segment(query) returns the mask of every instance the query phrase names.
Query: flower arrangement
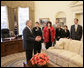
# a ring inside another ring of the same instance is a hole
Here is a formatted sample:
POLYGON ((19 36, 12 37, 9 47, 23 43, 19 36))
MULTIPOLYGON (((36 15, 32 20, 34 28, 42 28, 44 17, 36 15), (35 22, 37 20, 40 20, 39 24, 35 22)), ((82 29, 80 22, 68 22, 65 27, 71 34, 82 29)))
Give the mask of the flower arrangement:
POLYGON ((49 57, 44 53, 38 53, 32 57, 30 61, 31 61, 32 65, 44 66, 45 65, 49 62, 49 57))

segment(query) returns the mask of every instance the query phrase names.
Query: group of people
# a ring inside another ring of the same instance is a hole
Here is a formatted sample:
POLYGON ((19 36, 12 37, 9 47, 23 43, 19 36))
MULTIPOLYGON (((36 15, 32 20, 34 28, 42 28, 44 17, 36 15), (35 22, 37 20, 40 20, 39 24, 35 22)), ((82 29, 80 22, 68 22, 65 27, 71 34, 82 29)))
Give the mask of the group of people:
MULTIPOLYGON (((56 28, 55 26, 54 26, 56 34, 56 39, 58 42, 60 38, 70 38, 70 31, 68 29, 67 25, 64 25, 62 29, 60 24, 57 24, 56 28)), ((58 20, 55 22, 58 23, 58 20)))
POLYGON ((57 19, 55 23, 52 27, 52 22, 48 21, 47 23, 44 23, 45 25, 41 30, 39 22, 37 22, 36 21, 35 26, 32 30, 32 22, 33 21, 29 20, 26 22, 26 26, 23 31, 23 44, 26 51, 26 53, 27 63, 31 61, 27 61, 31 59, 32 55, 33 48, 34 50, 34 54, 42 52, 41 51, 41 43, 43 43, 44 41, 45 45, 46 49, 47 49, 53 45, 54 45, 56 40, 59 41, 60 38, 66 38, 70 39, 68 38, 76 40, 81 40, 82 34, 82 26, 78 24, 78 20, 76 17, 74 20, 74 25, 72 25, 70 31, 69 31, 67 26, 65 25, 64 24, 64 29, 60 27, 62 26, 58 23, 58 21, 57 19))

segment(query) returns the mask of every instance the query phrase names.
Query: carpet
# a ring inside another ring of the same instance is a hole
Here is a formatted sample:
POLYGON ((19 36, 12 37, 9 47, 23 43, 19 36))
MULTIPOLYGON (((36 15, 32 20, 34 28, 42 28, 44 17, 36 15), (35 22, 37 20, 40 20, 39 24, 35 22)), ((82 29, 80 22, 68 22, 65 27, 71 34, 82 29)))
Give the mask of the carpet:
MULTIPOLYGON (((23 62, 27 61, 26 60, 25 52, 20 52, 22 53, 17 53, 13 54, 3 57, 1 57, 1 67, 23 67, 23 62)), ((58 65, 54 64, 51 62, 49 63, 51 63, 56 67, 60 67, 58 65)), ((44 50, 41 51, 44 52, 44 50)))
MULTIPOLYGON (((5 56, 6 57, 1 57, 1 67, 23 67, 23 62, 27 61, 26 60, 25 52, 20 52, 22 53, 17 53, 5 56)), ((45 49, 45 47, 43 43, 42 44, 42 49, 45 49)))
POLYGON ((25 52, 20 52, 22 53, 17 53, 13 54, 3 57, 1 57, 1 67, 23 67, 23 62, 25 62, 26 61, 25 52))

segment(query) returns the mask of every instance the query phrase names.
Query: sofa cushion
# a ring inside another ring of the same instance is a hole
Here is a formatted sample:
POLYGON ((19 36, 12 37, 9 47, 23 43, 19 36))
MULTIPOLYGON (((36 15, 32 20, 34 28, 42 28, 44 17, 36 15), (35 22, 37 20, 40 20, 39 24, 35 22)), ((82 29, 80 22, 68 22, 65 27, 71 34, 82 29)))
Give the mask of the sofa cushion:
POLYGON ((47 53, 51 53, 50 54, 58 56, 60 54, 65 50, 62 49, 49 49, 48 48, 47 53))
POLYGON ((78 54, 79 54, 80 50, 81 45, 82 47, 82 42, 80 41, 75 40, 71 40, 70 42, 69 49, 68 50, 72 52, 74 52, 78 54))
POLYGON ((55 63, 57 63, 57 59, 56 59, 58 55, 59 54, 63 52, 65 50, 59 49, 49 49, 45 52, 48 54, 49 58, 49 60, 55 63))
POLYGON ((78 54, 65 50, 61 49, 48 49, 47 51, 47 55, 48 54, 52 55, 50 56, 55 55, 62 58, 66 60, 68 60, 72 57, 78 54))
POLYGON ((57 64, 62 67, 69 67, 69 62, 66 60, 62 58, 58 57, 56 57, 56 64, 57 64))
POLYGON ((81 55, 75 55, 77 56, 73 56, 70 60, 70 63, 72 63, 80 67, 84 66, 83 65, 83 57, 79 56, 81 55))
POLYGON ((71 40, 70 39, 62 38, 58 41, 62 41, 64 44, 64 49, 67 50, 68 50, 69 46, 70 46, 71 40))
POLYGON ((64 59, 68 61, 69 61, 69 59, 78 54, 65 50, 60 54, 58 55, 59 57, 64 59))

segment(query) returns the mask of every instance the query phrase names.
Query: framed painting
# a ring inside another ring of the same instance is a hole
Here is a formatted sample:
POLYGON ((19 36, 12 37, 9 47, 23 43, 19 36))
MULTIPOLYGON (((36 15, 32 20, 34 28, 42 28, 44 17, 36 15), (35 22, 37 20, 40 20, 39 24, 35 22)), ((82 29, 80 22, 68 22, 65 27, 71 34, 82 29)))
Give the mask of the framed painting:
POLYGON ((55 18, 59 21, 58 22, 61 26, 62 28, 65 24, 66 26, 66 18, 55 18))
POLYGON ((45 22, 46 24, 49 20, 49 18, 40 18, 39 21, 42 28, 44 25, 45 22))

